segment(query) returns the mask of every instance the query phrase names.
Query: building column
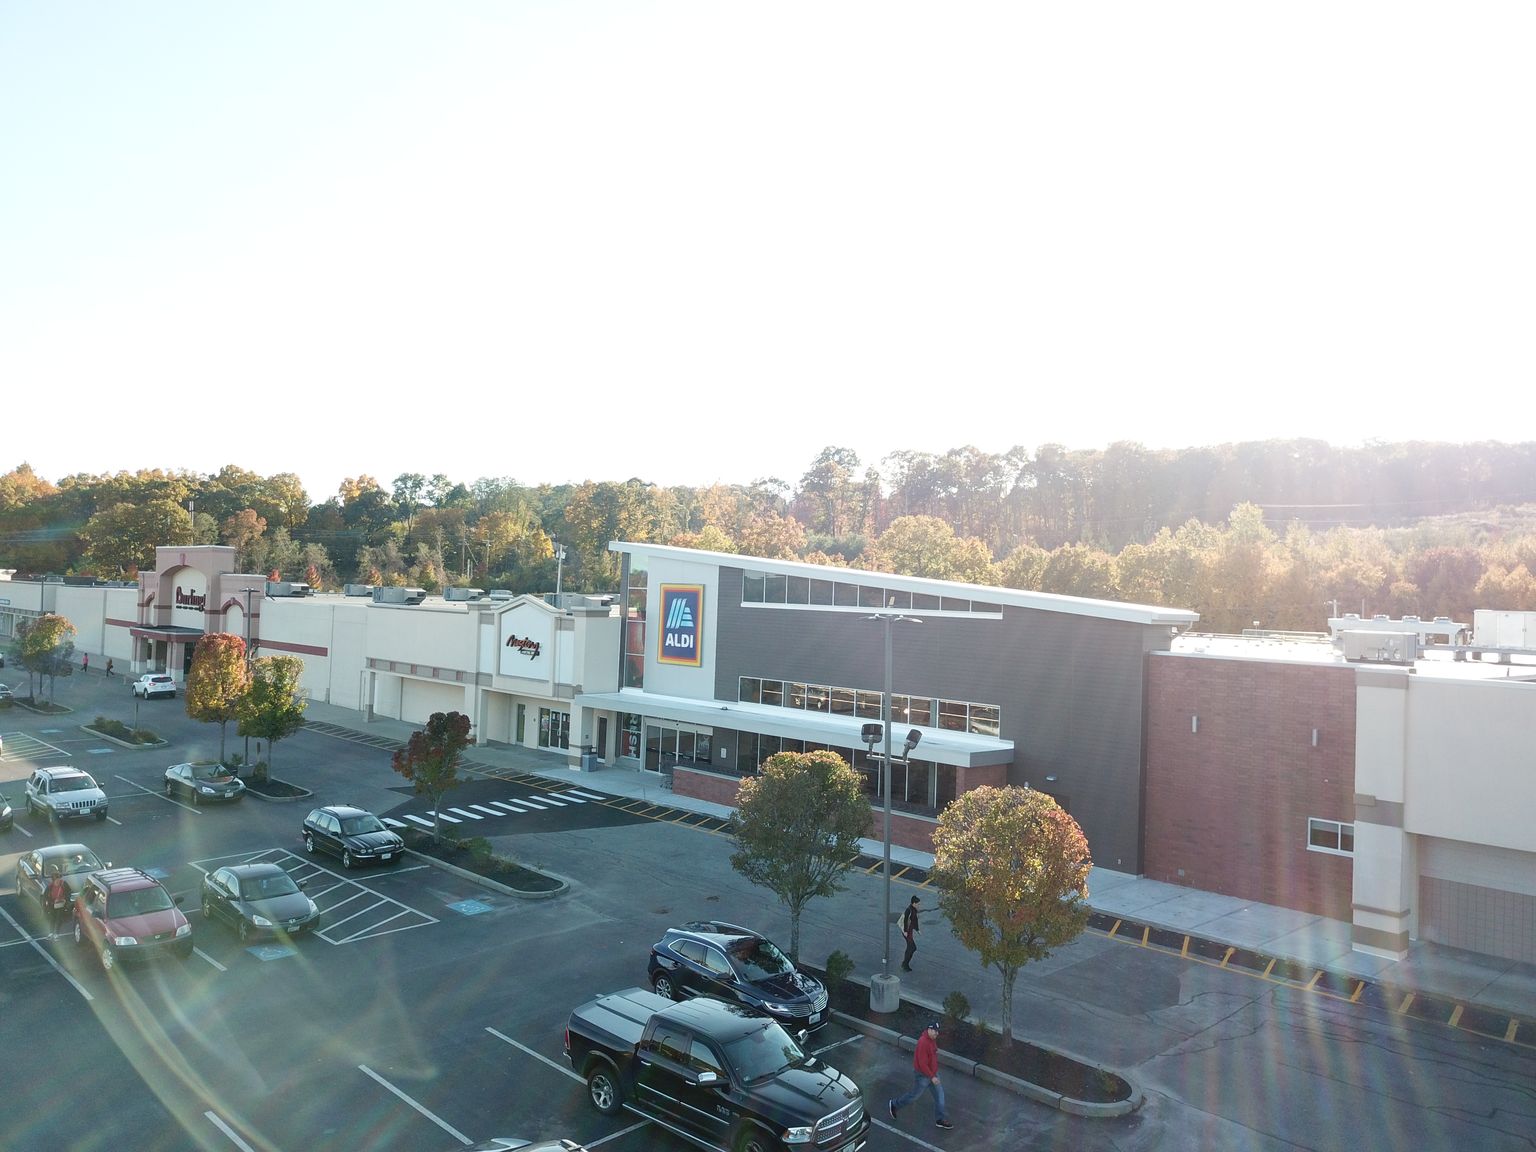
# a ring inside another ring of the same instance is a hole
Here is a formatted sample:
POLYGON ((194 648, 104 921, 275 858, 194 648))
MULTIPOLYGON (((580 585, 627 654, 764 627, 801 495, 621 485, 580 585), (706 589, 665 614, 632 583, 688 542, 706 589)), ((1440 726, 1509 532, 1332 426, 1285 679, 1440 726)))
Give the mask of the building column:
POLYGON ((1413 837, 1404 831, 1408 674, 1398 670, 1362 668, 1356 672, 1357 716, 1355 764, 1355 826, 1353 855, 1352 942, 1354 950, 1397 960, 1406 956, 1414 919, 1417 888, 1417 865, 1413 837))

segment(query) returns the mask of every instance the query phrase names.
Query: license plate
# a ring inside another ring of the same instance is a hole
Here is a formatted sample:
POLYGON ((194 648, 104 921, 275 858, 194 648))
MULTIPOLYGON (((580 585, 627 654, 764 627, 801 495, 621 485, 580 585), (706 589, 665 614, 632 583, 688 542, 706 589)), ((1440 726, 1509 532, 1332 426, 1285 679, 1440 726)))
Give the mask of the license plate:
POLYGON ((391 859, 392 854, 387 852, 381 854, 381 859, 386 861, 391 859))
POLYGON ((809 1018, 809 1023, 814 1025, 820 1021, 820 1013, 813 1012, 809 1018))

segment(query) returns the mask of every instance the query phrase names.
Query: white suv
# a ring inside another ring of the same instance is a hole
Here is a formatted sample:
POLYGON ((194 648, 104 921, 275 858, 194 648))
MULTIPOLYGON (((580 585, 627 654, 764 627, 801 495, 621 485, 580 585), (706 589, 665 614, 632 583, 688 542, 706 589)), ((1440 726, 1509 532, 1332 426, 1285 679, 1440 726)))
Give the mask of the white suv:
POLYGON ((51 821, 91 816, 99 821, 106 820, 108 813, 108 798, 90 775, 83 771, 69 767, 46 767, 35 770, 25 785, 26 804, 29 814, 46 814, 51 821))
POLYGON ((176 684, 173 678, 167 674, 145 673, 131 684, 133 695, 147 699, 161 696, 174 697, 176 693, 176 684))

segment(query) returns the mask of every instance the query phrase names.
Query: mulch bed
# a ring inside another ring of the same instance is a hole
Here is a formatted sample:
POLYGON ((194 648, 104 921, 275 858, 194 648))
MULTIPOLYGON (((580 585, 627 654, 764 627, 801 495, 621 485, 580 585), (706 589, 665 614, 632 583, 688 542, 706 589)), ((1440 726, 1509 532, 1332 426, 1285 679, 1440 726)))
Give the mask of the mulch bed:
POLYGON ((284 781, 268 777, 265 781, 249 777, 243 777, 247 791, 257 793, 270 799, 291 799, 309 795, 309 791, 284 781))
POLYGON ((401 833, 408 848, 458 868, 523 892, 533 893, 558 891, 563 885, 562 881, 499 856, 476 853, 459 842, 447 838, 434 843, 431 834, 424 830, 407 830, 401 833))
MULTIPOLYGON (((1071 1099, 1093 1103, 1119 1103, 1131 1098, 1132 1088, 1121 1076, 1016 1038, 1009 1045, 998 1032, 939 1014, 941 1050, 976 1062, 1071 1099)), ((915 1039, 936 1015, 933 1010, 903 999, 896 1013, 871 1012, 869 987, 846 979, 828 988, 831 1008, 915 1039)))

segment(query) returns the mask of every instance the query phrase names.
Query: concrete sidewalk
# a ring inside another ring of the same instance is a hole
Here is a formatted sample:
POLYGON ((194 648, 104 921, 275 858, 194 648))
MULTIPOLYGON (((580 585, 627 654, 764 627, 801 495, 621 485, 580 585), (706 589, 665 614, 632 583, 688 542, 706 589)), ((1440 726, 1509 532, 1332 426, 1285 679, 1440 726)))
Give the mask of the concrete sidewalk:
MULTIPOLYGON (((1095 867, 1090 878, 1090 907, 1110 920, 1130 922, 1138 939, 1144 926, 1154 929, 1174 952, 1180 937, 1217 944, 1279 962, 1277 969, 1300 970, 1303 985, 1317 972, 1330 973, 1347 995, 1353 981, 1367 981, 1385 1006, 1400 1011, 1402 998, 1411 992, 1424 1014, 1426 1001, 1443 1001, 1449 1014, 1455 1005, 1472 1005, 1516 1018, 1522 1042, 1536 1043, 1536 966, 1415 941, 1403 961, 1395 961, 1353 951, 1348 923, 1214 893, 1189 889, 1095 867)), ((498 772, 520 771, 579 784, 595 791, 724 818, 730 815, 729 807, 674 795, 652 774, 611 766, 588 772, 569 769, 564 753, 495 746, 476 746, 466 759, 498 772)), ((310 719, 368 733, 371 737, 404 742, 417 726, 389 719, 364 720, 358 712, 312 702, 306 714, 310 719)), ((926 871, 932 865, 932 856, 892 846, 892 864, 926 871)), ((883 846, 880 840, 865 840, 860 843, 867 856, 882 858, 883 846)))

